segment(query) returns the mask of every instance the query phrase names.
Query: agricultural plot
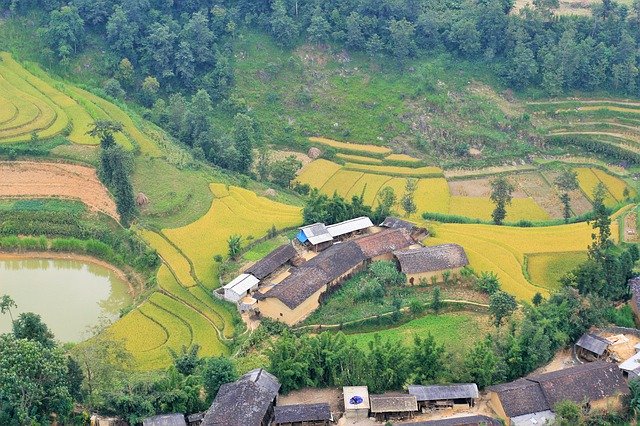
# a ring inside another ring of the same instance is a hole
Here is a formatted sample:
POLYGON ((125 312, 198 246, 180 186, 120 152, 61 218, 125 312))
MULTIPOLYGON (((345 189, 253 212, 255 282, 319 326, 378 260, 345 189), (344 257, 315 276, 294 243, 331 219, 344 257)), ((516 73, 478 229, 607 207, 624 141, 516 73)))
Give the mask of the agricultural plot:
POLYGON ((379 158, 348 154, 338 153, 337 152, 336 157, 347 162, 366 164, 382 164, 383 160, 379 158))
MULTIPOLYGON (((579 188, 569 192, 571 209, 574 215, 582 215, 592 210, 592 205, 589 199, 587 198, 582 190, 579 188)), ((535 194, 535 188, 532 197, 544 208, 550 213, 551 217, 562 218, 563 211, 563 207, 559 199, 559 195, 552 199, 548 199, 545 201, 537 201, 535 194), (557 200, 557 205, 553 200, 557 200)), ((550 186, 557 178, 561 174, 557 171, 553 170, 543 170, 541 174, 546 183, 550 186)))
POLYGON ((321 137, 312 137, 308 139, 313 144, 317 144, 321 146, 327 146, 346 153, 354 153, 356 154, 361 153, 368 154, 372 156, 383 156, 391 153, 390 148, 375 145, 359 144, 343 142, 321 137))
POLYGON ((550 253, 544 253, 530 254, 526 256, 526 264, 530 280, 533 284, 547 289, 553 291, 560 288, 560 278, 577 267, 581 263, 587 260, 587 252, 582 252, 550 253))
MULTIPOLYGON (((575 171, 576 171, 580 188, 589 199, 592 200, 594 191, 598 184, 603 183, 598 176, 591 168, 576 168, 575 171)), ((618 201, 607 188, 607 191, 605 195, 605 205, 610 206, 615 205, 618 201)))
MULTIPOLYGON (((450 213, 471 218, 483 220, 491 220, 491 214, 495 207, 494 203, 489 198, 481 197, 468 197, 452 196, 450 200, 450 213)), ((511 204, 506 207, 507 214, 506 221, 510 222, 514 222, 522 220, 539 221, 550 220, 549 214, 544 210, 531 198, 514 198, 511 204)))
POLYGON ((359 171, 392 176, 398 176, 419 178, 426 177, 442 177, 444 172, 440 168, 431 166, 417 167, 416 168, 396 166, 350 163, 345 163, 344 168, 347 170, 359 171))
POLYGON ((385 157, 386 162, 416 163, 420 163, 422 161, 418 159, 405 154, 391 154, 385 157))
POLYGON ((168 239, 179 248, 193 263, 197 277, 207 288, 214 288, 218 286, 217 271, 217 265, 212 258, 216 255, 226 256, 228 251, 227 240, 231 235, 241 235, 245 242, 265 234, 274 226, 279 229, 299 225, 302 221, 300 208, 275 202, 263 197, 259 197, 251 191, 235 187, 227 187, 222 184, 211 184, 211 190, 215 197, 209 211, 204 216, 192 223, 183 227, 163 230, 168 239))
MULTIPOLYGON (((503 289, 521 300, 530 300, 536 292, 547 293, 547 289, 533 284, 527 280, 524 272, 525 256, 533 254, 551 254, 571 252, 584 252, 590 244, 592 229, 587 222, 549 227, 524 228, 486 225, 444 224, 435 224, 435 237, 426 239, 425 244, 432 245, 454 242, 463 246, 469 258, 471 267, 477 272, 494 271, 500 279, 503 289)), ((617 221, 612 221, 612 237, 617 241, 619 233, 617 221)), ((626 208, 615 214, 612 219, 626 212, 626 208)), ((548 278, 543 282, 549 282, 548 278)))
POLYGON ((323 159, 319 159, 312 162, 303 168, 296 179, 300 183, 309 185, 313 188, 321 188, 337 171, 341 169, 341 166, 335 163, 323 159))
POLYGON ((331 195, 335 192, 342 196, 346 196, 359 179, 363 177, 363 173, 361 172, 340 169, 322 186, 321 191, 326 194, 331 195))
POLYGON ((154 232, 146 230, 139 230, 138 233, 147 243, 157 251, 159 255, 171 269, 179 281, 184 286, 191 287, 197 284, 191 274, 191 266, 186 258, 168 241, 162 236, 154 232))

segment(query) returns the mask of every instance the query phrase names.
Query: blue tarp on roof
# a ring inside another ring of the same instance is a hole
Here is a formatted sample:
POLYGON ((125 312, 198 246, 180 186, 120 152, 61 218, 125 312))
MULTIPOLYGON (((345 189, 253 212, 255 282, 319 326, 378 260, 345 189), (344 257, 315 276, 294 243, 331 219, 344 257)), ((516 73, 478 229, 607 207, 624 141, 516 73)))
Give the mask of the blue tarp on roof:
POLYGON ((308 239, 305 233, 301 230, 300 230, 296 237, 301 243, 305 243, 308 239))

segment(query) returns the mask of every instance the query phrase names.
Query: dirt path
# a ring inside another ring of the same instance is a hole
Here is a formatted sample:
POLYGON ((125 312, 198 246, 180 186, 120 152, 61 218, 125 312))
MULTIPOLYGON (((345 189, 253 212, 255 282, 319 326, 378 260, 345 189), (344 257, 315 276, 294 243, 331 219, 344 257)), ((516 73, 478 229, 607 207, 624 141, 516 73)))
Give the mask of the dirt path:
POLYGON ((0 198, 59 198, 77 200, 82 201, 91 211, 98 211, 108 215, 119 221, 115 203, 105 186, 100 182, 94 168, 74 164, 46 162, 22 161, 7 162, 1 161, 0 166, 0 198))

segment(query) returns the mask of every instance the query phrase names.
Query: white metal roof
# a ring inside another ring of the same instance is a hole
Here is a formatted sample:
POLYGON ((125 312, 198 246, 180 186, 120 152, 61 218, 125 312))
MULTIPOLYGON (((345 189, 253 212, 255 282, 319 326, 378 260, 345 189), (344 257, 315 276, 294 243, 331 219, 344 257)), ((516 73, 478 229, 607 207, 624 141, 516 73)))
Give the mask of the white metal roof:
POLYGON ((261 281, 252 275, 248 274, 241 274, 233 280, 224 286, 224 290, 231 290, 236 293, 240 294, 244 293, 256 285, 261 281))
POLYGON ((306 236, 309 242, 313 245, 315 245, 330 241, 333 239, 332 235, 328 232, 328 228, 322 223, 316 223, 314 224, 299 228, 306 236))
POLYGON ((373 226, 372 220, 365 216, 360 217, 349 220, 335 224, 327 226, 326 228, 329 233, 332 237, 336 237, 352 232, 368 228, 373 226))
POLYGON ((633 371, 639 368, 640 366, 640 353, 637 353, 631 357, 623 362, 619 365, 619 368, 625 371, 633 371))
POLYGON ((369 394, 367 386, 343 386, 344 405, 346 410, 353 409, 369 409, 370 407, 369 394), (362 402, 358 404, 351 403, 351 399, 357 396, 362 398, 362 402))

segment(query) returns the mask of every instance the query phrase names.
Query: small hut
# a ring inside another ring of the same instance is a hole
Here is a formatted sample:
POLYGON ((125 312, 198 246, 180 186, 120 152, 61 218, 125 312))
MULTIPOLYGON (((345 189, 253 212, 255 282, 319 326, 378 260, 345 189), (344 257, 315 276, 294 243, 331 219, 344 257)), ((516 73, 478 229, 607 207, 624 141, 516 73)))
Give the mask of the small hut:
POLYGON ((280 426, 328 426, 333 420, 333 418, 329 404, 325 403, 319 403, 315 404, 303 404, 276 406, 274 409, 275 420, 273 425, 280 426))
POLYGON ((371 415, 380 421, 386 421, 390 419, 399 419, 412 418, 414 413, 418 411, 417 399, 414 395, 395 393, 386 393, 388 394, 376 395, 369 395, 370 403, 371 415))
POLYGON ((136 195, 136 205, 141 208, 146 206, 149 204, 149 200, 147 196, 144 193, 140 192, 136 195))
POLYGON ((424 411, 430 409, 452 408, 458 405, 463 405, 466 407, 473 407, 479 396, 478 386, 474 383, 461 383, 463 384, 439 385, 431 385, 427 386, 417 385, 409 385, 408 390, 409 394, 414 395, 418 402, 419 408, 424 411))
POLYGON ((613 343, 605 338, 589 333, 584 333, 575 344, 576 350, 576 354, 587 361, 593 361, 601 359, 607 356, 609 352, 608 347, 613 343))
POLYGON ((368 388, 367 386, 344 386, 343 391, 344 403, 345 411, 344 415, 346 419, 353 420, 359 420, 366 419, 369 414, 370 404, 368 388))

